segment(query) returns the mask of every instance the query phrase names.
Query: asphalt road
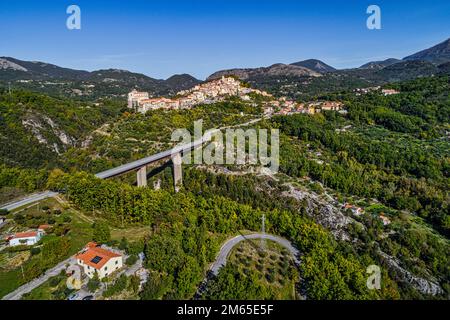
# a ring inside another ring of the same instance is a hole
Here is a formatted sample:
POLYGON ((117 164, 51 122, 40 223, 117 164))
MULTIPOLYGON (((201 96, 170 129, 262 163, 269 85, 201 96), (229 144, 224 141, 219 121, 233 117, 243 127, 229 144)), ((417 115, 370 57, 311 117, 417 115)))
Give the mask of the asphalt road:
POLYGON ((290 251, 294 259, 294 261, 297 265, 301 264, 298 258, 299 252, 291 243, 289 240, 276 236, 268 234, 256 233, 258 234, 240 235, 235 237, 225 242, 211 267, 210 270, 214 275, 217 275, 220 268, 226 265, 227 258, 233 247, 240 242, 246 240, 265 239, 273 241, 281 245, 290 251))
POLYGON ((70 257, 49 270, 39 277, 23 285, 14 291, 4 296, 1 300, 20 300, 25 293, 28 293, 45 282, 50 278, 59 274, 61 271, 66 269, 66 264, 75 264, 75 257, 70 257))
POLYGON ((29 204, 49 198, 56 196, 59 193, 55 192, 49 191, 44 191, 44 192, 33 194, 21 200, 13 202, 3 205, 0 209, 6 210, 10 211, 29 204))

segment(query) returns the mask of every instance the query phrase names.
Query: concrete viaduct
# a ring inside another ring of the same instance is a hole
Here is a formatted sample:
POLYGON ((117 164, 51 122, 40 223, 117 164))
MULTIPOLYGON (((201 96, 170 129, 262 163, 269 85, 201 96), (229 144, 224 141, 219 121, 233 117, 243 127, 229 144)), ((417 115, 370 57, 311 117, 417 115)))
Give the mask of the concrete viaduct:
POLYGON ((207 135, 202 138, 187 144, 179 146, 173 148, 145 158, 111 169, 95 174, 96 178, 105 179, 111 178, 134 171, 137 173, 137 187, 143 187, 147 186, 147 165, 148 165, 161 160, 170 158, 173 168, 173 176, 175 191, 179 191, 179 187, 182 183, 182 169, 181 164, 183 155, 188 153, 197 148, 202 147, 203 144, 211 141, 211 136, 207 135))

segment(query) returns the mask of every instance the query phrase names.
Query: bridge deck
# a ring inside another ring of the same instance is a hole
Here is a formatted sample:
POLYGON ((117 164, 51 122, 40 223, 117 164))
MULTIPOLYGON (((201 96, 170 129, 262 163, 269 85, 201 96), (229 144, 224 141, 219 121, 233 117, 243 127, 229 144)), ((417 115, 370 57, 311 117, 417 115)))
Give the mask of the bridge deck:
POLYGON ((178 153, 186 153, 186 152, 196 148, 204 143, 209 141, 209 139, 202 138, 194 141, 194 142, 173 148, 145 158, 111 169, 98 173, 95 176, 101 179, 105 179, 110 178, 121 175, 128 172, 135 171, 144 166, 153 163, 162 159, 170 157, 178 153))

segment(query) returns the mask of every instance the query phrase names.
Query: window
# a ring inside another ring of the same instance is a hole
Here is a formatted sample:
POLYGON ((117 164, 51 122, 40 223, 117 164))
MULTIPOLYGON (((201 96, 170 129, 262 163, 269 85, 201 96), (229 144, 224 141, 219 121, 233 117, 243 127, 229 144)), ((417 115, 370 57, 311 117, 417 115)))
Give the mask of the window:
POLYGON ((117 259, 115 263, 117 266, 118 262, 117 259))

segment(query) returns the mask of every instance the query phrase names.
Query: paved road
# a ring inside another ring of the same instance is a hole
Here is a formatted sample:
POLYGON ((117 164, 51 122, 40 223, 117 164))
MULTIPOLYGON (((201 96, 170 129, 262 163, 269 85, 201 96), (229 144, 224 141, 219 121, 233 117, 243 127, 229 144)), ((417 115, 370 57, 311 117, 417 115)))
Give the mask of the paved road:
POLYGON ((296 264, 299 266, 300 262, 298 258, 300 252, 293 246, 289 240, 276 236, 268 234, 257 233, 257 234, 244 235, 240 235, 233 238, 225 242, 225 243, 221 248, 215 260, 210 269, 211 272, 215 275, 217 275, 220 268, 225 266, 228 256, 233 247, 240 242, 245 240, 264 239, 270 240, 276 242, 284 247, 290 251, 293 257, 296 264))
POLYGON ((35 288, 41 285, 52 277, 58 275, 61 271, 66 269, 66 264, 74 264, 76 261, 74 257, 70 257, 49 270, 39 277, 25 284, 14 291, 4 296, 1 300, 20 300, 25 293, 29 293, 31 291, 35 288))
POLYGON ((56 196, 58 193, 50 191, 44 191, 44 192, 33 194, 25 198, 18 201, 8 203, 8 204, 3 205, 0 209, 6 210, 10 211, 26 205, 35 202, 39 201, 56 196))

